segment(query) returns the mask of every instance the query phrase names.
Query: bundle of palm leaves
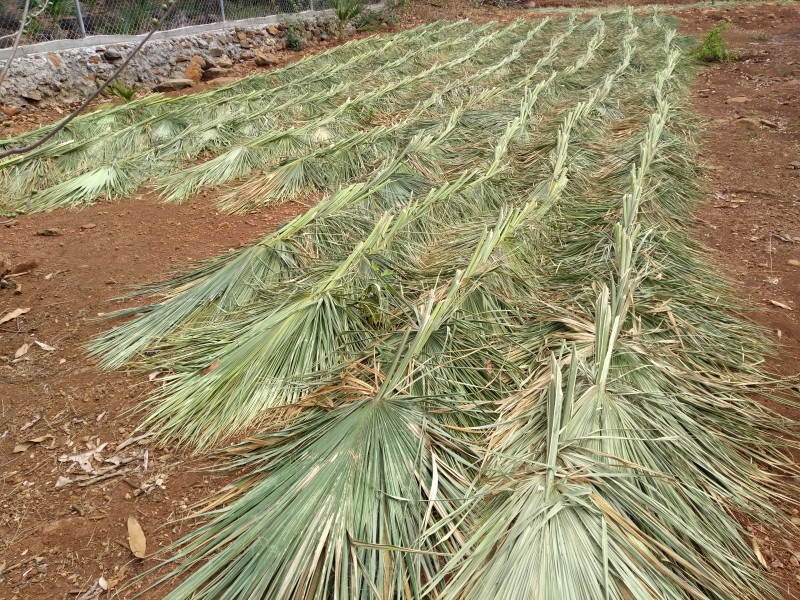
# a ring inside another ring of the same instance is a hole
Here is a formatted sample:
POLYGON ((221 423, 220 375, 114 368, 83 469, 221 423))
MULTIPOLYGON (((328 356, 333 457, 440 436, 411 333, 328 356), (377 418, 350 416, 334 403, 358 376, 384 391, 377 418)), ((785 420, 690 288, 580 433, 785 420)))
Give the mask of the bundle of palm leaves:
POLYGON ((181 576, 167 598, 396 598, 676 599, 754 600, 777 595, 754 555, 740 517, 780 525, 778 504, 796 493, 788 452, 798 442, 793 426, 751 399, 753 394, 785 397, 783 387, 757 370, 764 352, 754 328, 739 318, 726 283, 712 274, 686 231, 698 194, 693 135, 698 123, 683 105, 693 66, 671 20, 657 13, 640 19, 628 11, 581 21, 575 18, 475 28, 466 23, 435 24, 387 38, 372 37, 195 99, 147 99, 83 119, 33 157, 5 164, 6 201, 40 209, 124 194, 143 183, 178 201, 205 187, 227 185, 222 204, 229 211, 297 197, 322 197, 310 210, 250 246, 208 261, 189 273, 139 292, 152 303, 116 315, 137 316, 98 337, 90 348, 107 368, 129 364, 168 372, 147 406, 143 429, 200 452, 227 443, 225 468, 247 469, 246 477, 204 506, 197 529, 171 549, 169 578, 181 576), (45 171, 61 183, 34 190, 24 177, 45 171), (119 149, 133 139, 139 151, 120 159, 119 149))

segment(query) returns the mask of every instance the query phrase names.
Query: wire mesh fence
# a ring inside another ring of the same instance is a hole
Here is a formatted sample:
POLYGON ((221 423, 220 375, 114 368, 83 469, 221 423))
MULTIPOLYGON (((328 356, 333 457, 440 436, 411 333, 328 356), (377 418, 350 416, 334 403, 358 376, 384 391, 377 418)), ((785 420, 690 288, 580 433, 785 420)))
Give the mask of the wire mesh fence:
MULTIPOLYGON (((22 39, 23 45, 59 39, 76 39, 93 35, 135 35, 147 32, 153 19, 160 14, 163 0, 31 0, 27 22, 22 39)), ((305 11, 330 7, 330 0, 177 0, 178 4, 161 28, 170 29, 242 19, 305 11)), ((14 35, 19 28, 23 13, 24 0, 0 0, 0 48, 12 45, 14 35)))
MULTIPOLYGON (((71 0, 49 0, 47 3, 31 0, 27 22, 22 39, 22 43, 34 43, 56 39, 81 38, 82 34, 78 17, 77 4, 71 0)), ((13 42, 13 37, 19 28, 23 13, 24 2, 17 0, 3 0, 0 9, 0 36, 4 36, 0 42, 3 47, 10 46, 13 42)))

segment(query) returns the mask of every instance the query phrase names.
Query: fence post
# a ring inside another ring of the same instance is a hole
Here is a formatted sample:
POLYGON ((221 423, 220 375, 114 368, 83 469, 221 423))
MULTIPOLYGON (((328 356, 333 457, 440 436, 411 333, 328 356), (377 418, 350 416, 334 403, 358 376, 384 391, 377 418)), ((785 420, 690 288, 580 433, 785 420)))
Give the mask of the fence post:
POLYGON ((86 32, 80 2, 80 0, 74 0, 76 11, 77 19, 81 34, 82 37, 86 38, 86 32))
POLYGON ((221 18, 223 23, 226 21, 225 8, 224 0, 219 0, 220 4, 221 18))
POLYGON ((310 0, 310 11, 314 12, 314 0, 310 0))

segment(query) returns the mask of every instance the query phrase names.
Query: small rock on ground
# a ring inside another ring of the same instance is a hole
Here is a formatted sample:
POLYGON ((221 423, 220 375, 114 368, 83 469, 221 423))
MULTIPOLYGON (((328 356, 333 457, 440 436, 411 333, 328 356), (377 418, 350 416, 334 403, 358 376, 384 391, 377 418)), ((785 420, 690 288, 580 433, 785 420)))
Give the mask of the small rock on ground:
POLYGON ((166 80, 154 86, 153 90, 157 92, 164 92, 175 91, 194 86, 193 80, 180 78, 178 79, 172 79, 166 80))

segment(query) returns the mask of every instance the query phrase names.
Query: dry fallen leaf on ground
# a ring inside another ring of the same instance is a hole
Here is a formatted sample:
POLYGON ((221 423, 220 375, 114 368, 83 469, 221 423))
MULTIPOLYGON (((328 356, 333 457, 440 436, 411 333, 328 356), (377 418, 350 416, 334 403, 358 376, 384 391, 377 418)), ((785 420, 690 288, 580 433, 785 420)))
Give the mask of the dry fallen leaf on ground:
POLYGON ((64 487, 72 483, 72 481, 69 477, 59 476, 55 485, 56 488, 59 488, 64 487))
POLYGON ((44 435, 39 437, 30 439, 16 445, 13 450, 13 453, 19 453, 27 451, 30 447, 36 444, 39 444, 48 440, 54 440, 54 436, 50 435, 44 435))
POLYGON ((127 520, 128 538, 129 546, 134 556, 138 558, 144 558, 146 554, 146 537, 140 525, 134 516, 129 516, 127 520))
POLYGON ((46 351, 54 351, 57 349, 56 348, 45 343, 38 341, 33 342, 42 349, 46 351))
POLYGON ((10 321, 17 318, 22 315, 27 313, 31 310, 29 306, 28 308, 19 308, 12 311, 8 313, 0 319, 0 324, 10 321))
POLYGON ((42 410, 38 410, 34 415, 32 419, 24 424, 20 429, 20 431, 24 431, 32 427, 37 423, 43 418, 43 414, 42 410))
POLYGON ((17 349, 14 356, 16 360, 17 359, 20 358, 25 355, 28 351, 30 347, 29 343, 25 343, 17 349))
POLYGON ((760 549, 760 547, 756 539, 752 537, 752 547, 755 554, 758 560, 765 569, 769 570, 769 565, 765 559, 760 549))

